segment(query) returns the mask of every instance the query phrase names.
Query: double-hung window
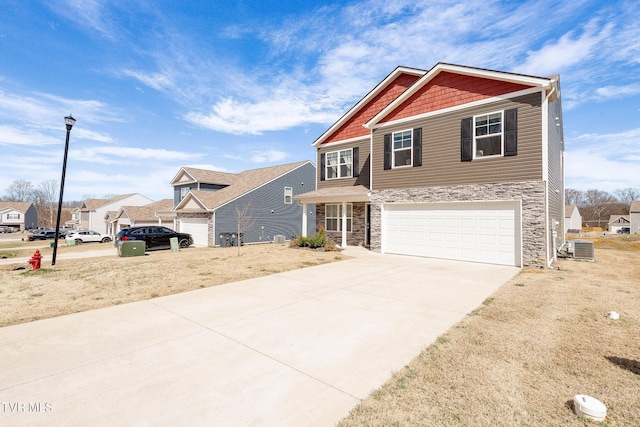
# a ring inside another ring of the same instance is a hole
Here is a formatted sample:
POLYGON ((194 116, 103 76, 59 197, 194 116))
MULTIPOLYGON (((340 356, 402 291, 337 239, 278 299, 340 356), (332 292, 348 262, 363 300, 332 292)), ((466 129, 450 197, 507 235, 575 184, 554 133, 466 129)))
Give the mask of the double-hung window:
POLYGON ((326 170, 325 175, 327 179, 348 178, 353 176, 352 170, 353 162, 353 156, 352 149, 344 150, 326 153, 326 170))
MULTIPOLYGON (((325 207, 325 227, 326 231, 333 231, 338 232, 342 231, 342 204, 326 204, 325 207)), ((352 204, 346 204, 347 228, 347 232, 352 232, 352 204)))
POLYGON ((284 204, 292 204, 292 201, 293 191, 292 187, 284 187, 284 204))
POLYGON ((503 111, 493 113, 474 117, 474 158, 478 158, 490 156, 503 156, 503 111))
POLYGON ((393 168, 413 165, 412 164, 412 130, 407 130, 405 131, 397 132, 393 133, 393 168))

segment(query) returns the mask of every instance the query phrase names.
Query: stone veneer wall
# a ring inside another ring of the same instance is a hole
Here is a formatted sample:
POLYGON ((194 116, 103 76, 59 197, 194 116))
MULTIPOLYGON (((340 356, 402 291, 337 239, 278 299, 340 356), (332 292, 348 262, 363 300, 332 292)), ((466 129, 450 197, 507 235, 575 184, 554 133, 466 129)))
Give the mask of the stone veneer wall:
POLYGON ((529 182, 511 182, 495 184, 462 185, 458 186, 413 188, 378 190, 371 190, 371 249, 379 252, 381 248, 381 203, 416 203, 439 202, 482 201, 498 201, 521 200, 522 208, 522 223, 523 267, 547 267, 545 240, 545 183, 541 181, 531 181, 529 182))
MULTIPOLYGON (((365 244, 366 222, 366 203, 353 203, 352 218, 352 231, 347 233, 347 244, 350 246, 360 246, 365 244)), ((316 204, 316 233, 320 227, 325 227, 325 204, 316 204)), ((337 245, 342 245, 342 232, 330 232, 326 232, 327 237, 335 241, 337 245)))

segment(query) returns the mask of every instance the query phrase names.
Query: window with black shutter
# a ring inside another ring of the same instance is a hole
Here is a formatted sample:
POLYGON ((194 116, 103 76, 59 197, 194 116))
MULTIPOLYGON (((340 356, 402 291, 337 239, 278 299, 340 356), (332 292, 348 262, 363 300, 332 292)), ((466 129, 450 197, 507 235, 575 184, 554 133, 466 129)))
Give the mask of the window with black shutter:
POLYGON ((463 119, 461 121, 461 161, 469 161, 488 157, 511 156, 517 155, 517 108, 503 111, 493 112, 463 119))

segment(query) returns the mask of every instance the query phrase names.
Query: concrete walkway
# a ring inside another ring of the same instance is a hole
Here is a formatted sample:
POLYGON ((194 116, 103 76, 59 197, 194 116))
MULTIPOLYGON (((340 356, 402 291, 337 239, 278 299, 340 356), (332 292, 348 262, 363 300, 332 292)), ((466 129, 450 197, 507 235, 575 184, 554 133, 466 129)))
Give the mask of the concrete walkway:
POLYGON ((333 426, 359 402, 387 380, 520 270, 510 267, 377 254, 351 249, 354 259, 133 303, 0 329, 0 425, 25 426, 201 425, 231 426, 333 426))

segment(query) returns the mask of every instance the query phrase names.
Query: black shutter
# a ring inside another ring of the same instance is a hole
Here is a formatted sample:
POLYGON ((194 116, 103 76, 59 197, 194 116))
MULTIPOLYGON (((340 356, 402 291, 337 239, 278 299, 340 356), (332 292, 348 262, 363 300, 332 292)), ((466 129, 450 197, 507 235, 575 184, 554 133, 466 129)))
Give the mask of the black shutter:
POLYGON ((505 123, 504 142, 504 156, 513 156, 517 155, 517 109, 512 109, 510 110, 505 110, 504 114, 505 118, 504 123, 505 123))
POLYGON ((352 165, 353 177, 358 177, 359 175, 359 147, 354 147, 352 150, 352 161, 353 161, 352 165))
POLYGON ((472 149, 473 147, 473 134, 472 130, 473 124, 473 118, 466 118, 461 120, 461 161, 471 161, 473 157, 472 149))
POLYGON ((413 167, 417 167, 422 166, 422 128, 417 128, 413 130, 413 167))
POLYGON ((325 155, 323 152, 320 156, 320 180, 323 181, 325 180, 325 155))
POLYGON ((391 142, 392 136, 391 134, 388 134, 384 135, 384 170, 386 170, 391 169, 392 155, 392 146, 391 142))

